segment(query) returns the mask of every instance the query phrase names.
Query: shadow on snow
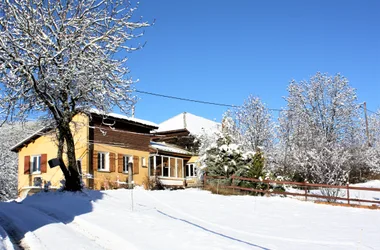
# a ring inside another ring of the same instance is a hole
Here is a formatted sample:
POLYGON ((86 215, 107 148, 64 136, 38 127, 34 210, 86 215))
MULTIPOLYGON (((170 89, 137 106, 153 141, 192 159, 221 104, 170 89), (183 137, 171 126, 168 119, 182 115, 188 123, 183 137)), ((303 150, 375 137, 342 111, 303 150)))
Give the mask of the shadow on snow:
POLYGON ((14 243, 18 244, 24 237, 27 232, 32 232, 46 225, 54 223, 62 223, 66 224, 72 222, 75 217, 93 211, 93 206, 92 202, 102 199, 104 194, 99 191, 87 190, 83 192, 77 192, 73 193, 69 192, 42 192, 26 197, 22 202, 0 202, 0 226, 2 226, 9 235, 14 243))

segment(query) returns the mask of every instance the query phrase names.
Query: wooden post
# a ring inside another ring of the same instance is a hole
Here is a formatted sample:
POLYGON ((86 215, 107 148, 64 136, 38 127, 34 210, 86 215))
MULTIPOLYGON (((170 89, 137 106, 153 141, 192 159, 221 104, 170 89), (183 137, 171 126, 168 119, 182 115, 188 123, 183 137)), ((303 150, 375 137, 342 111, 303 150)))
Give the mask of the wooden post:
POLYGON ((128 163, 128 187, 129 189, 133 188, 133 170, 132 163, 128 163))
POLYGON ((350 199, 349 186, 349 182, 347 182, 347 199, 349 205, 350 203, 350 199))
POLYGON ((305 201, 307 201, 307 187, 306 183, 307 185, 307 180, 305 180, 305 182, 303 183, 305 183, 304 187, 305 193, 305 201))
POLYGON ((203 181, 204 183, 203 184, 204 188, 206 188, 207 182, 207 175, 205 171, 203 181))
POLYGON ((234 177, 236 176, 232 175, 232 180, 231 185, 233 188, 232 187, 233 191, 234 196, 235 194, 234 181, 234 177))

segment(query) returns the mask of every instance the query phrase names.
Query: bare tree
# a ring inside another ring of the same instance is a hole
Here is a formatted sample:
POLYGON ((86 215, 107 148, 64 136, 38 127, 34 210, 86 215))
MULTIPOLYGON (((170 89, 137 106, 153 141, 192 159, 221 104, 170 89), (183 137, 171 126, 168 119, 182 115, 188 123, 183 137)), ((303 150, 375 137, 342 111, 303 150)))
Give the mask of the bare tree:
POLYGON ((126 63, 127 58, 125 52, 136 50, 139 46, 131 47, 126 44, 131 40, 142 35, 138 30, 150 25, 138 19, 133 19, 133 15, 136 9, 129 1, 119 0, 32 0, 28 1, 20 0, 0 0, 0 116, 4 116, 5 120, 24 119, 32 113, 49 118, 53 121, 53 128, 57 130, 58 146, 57 157, 61 159, 65 150, 68 161, 68 167, 63 168, 66 181, 66 190, 76 191, 81 189, 79 174, 76 166, 75 149, 70 123, 75 115, 94 107, 107 112, 114 106, 118 106, 122 112, 129 112, 129 107, 134 101, 132 94, 132 80, 125 75, 129 73, 126 63))
POLYGON ((354 89, 349 86, 347 79, 338 74, 334 76, 329 76, 326 74, 318 73, 307 81, 292 81, 288 88, 289 94, 287 98, 287 110, 283 112, 280 118, 280 144, 285 152, 284 157, 281 161, 287 167, 291 166, 293 171, 298 174, 302 178, 306 178, 312 181, 330 184, 340 184, 346 180, 349 172, 353 155, 352 150, 356 145, 355 139, 358 129, 358 106, 356 102, 356 94, 354 89))
POLYGON ((232 113, 232 117, 235 122, 235 126, 241 136, 241 143, 243 147, 247 150, 253 151, 257 151, 264 148, 265 150, 272 146, 273 138, 273 131, 274 125, 271 120, 271 116, 268 109, 262 101, 257 97, 249 96, 242 106, 235 108, 232 113))

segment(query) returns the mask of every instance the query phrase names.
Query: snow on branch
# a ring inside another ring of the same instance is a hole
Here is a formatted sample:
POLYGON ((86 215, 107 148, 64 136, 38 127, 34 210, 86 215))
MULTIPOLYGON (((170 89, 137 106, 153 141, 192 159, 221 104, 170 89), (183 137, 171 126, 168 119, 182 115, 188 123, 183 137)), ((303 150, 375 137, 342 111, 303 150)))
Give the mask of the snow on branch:
POLYGON ((123 111, 128 112, 130 105, 135 102, 135 98, 132 94, 134 81, 126 76, 129 72, 126 62, 126 52, 138 49, 141 45, 134 47, 129 45, 130 40, 140 37, 143 33, 141 29, 151 25, 143 20, 134 21, 133 16, 137 8, 128 1, 113 0, 105 1, 90 1, 86 0, 70 1, 49 0, 45 1, 33 0, 29 1, 13 0, 0 0, 0 7, 0 107, 0 114, 8 119, 15 117, 24 118, 32 112, 49 113, 54 119, 62 119, 69 113, 71 117, 78 111, 78 107, 85 109, 95 107, 101 110, 109 110, 116 105, 123 111))

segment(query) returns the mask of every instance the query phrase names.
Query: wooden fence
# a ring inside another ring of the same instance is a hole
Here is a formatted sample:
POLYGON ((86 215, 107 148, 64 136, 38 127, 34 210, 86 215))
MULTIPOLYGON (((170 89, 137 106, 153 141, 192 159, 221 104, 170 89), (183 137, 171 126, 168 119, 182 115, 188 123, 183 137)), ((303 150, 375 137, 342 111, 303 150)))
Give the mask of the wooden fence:
MULTIPOLYGON (((231 176, 231 186, 223 185, 220 187, 228 188, 236 190, 240 190, 260 193, 267 194, 287 195, 298 196, 303 196, 307 201, 308 197, 330 200, 338 200, 345 201, 349 204, 352 202, 360 202, 367 203, 380 204, 380 200, 371 200, 361 199, 350 197, 350 190, 367 191, 379 192, 379 198, 380 196, 380 188, 355 187, 348 184, 343 186, 322 184, 315 184, 304 182, 277 181, 273 180, 263 180, 251 178, 241 177, 235 176, 231 176), (344 190, 346 191, 346 197, 332 196, 328 196, 311 193, 309 191, 316 188, 344 190), (266 184, 264 189, 258 189, 234 185, 234 180, 246 181, 256 183, 266 184), (281 191, 273 189, 273 184, 280 185, 289 185, 297 188, 303 192, 301 193, 285 191, 281 191)), ((227 177, 219 176, 209 176, 205 174, 204 177, 204 186, 207 186, 207 181, 211 179, 228 179, 227 177)))

